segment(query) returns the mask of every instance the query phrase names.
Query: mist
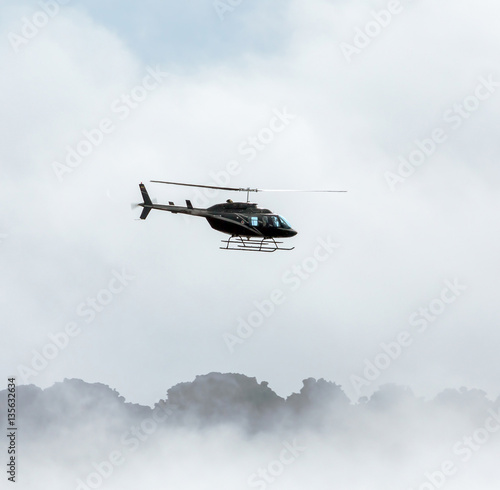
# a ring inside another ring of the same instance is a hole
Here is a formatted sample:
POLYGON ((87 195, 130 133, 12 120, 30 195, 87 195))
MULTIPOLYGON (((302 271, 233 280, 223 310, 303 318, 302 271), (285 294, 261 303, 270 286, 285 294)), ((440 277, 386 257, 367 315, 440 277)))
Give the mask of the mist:
MULTIPOLYGON (((369 398, 352 403, 337 384, 325 380, 305 379, 301 391, 282 399, 264 382, 239 374, 209 373, 168 389, 166 397, 151 407, 128 402, 114 390, 102 384, 91 384, 75 379, 64 381, 44 390, 31 385, 18 387, 19 464, 17 486, 23 489, 88 489, 181 488, 290 489, 311 488, 385 489, 480 488, 484 490, 498 488, 495 464, 499 449, 500 403, 491 401, 483 391, 474 389, 446 390, 431 400, 416 397, 409 388, 391 384, 383 386, 369 398)), ((3 390, 0 401, 7 396, 3 390)))

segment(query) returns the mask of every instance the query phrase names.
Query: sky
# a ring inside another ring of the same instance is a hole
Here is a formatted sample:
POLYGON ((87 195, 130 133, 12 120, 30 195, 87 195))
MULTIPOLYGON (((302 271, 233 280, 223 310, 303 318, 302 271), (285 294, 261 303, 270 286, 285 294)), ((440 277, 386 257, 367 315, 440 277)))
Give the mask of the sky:
POLYGON ((304 378, 324 378, 340 385, 353 404, 388 382, 409 386, 417 396, 432 397, 444 389, 466 387, 484 390, 492 400, 498 397, 498 265, 499 146, 496 131, 500 107, 498 3, 491 0, 393 1, 154 1, 135 3, 48 0, 4 2, 0 8, 0 58, 5 74, 0 80, 1 122, 0 140, 1 178, 0 249, 3 323, 0 368, 4 377, 45 388, 68 377, 107 384, 131 402, 153 406, 171 386, 210 372, 240 373, 268 382, 280 397, 299 391, 304 378), (153 198, 182 205, 187 198, 202 207, 246 196, 153 184, 150 179, 241 187, 348 190, 341 194, 255 194, 251 199, 285 217, 299 233, 287 242, 295 249, 268 254, 220 251, 220 235, 203 220, 153 210, 145 222, 129 204, 140 202, 139 182, 144 182, 153 198))

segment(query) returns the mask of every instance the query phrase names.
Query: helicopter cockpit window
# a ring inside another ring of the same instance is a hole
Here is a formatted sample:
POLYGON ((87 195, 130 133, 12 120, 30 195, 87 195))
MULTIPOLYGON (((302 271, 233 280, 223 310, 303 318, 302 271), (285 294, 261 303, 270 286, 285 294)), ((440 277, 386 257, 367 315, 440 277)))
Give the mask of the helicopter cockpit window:
POLYGON ((279 223, 277 216, 269 215, 265 215, 259 218, 259 222, 263 227, 272 228, 276 228, 280 226, 279 223))
POLYGON ((281 216, 278 217, 280 222, 281 227, 287 229, 291 229, 291 225, 288 223, 286 219, 281 216))

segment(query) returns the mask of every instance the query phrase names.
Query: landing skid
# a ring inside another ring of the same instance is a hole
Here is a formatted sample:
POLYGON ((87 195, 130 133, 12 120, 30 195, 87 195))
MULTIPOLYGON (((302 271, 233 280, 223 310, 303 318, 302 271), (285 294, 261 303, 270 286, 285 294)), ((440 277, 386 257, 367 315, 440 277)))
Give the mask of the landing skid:
POLYGON ((221 246, 220 249, 227 250, 245 251, 266 252, 274 252, 278 250, 283 251, 289 251, 294 249, 294 247, 290 248, 280 247, 283 242, 276 241, 274 238, 267 238, 257 239, 233 235, 227 240, 220 240, 226 246, 221 246))

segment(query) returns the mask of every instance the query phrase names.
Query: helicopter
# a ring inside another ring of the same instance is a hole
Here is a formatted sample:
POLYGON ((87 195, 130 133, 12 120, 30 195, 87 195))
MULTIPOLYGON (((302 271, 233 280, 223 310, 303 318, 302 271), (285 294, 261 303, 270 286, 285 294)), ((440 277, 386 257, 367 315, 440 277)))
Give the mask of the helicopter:
POLYGON ((284 217, 265 208, 259 208, 257 204, 249 202, 249 192, 348 192, 341 190, 304 190, 240 188, 151 180, 150 182, 154 183, 241 192, 247 192, 247 202, 233 202, 230 198, 224 203, 215 204, 207 208, 197 208, 193 206, 190 200, 186 200, 186 206, 177 206, 171 200, 168 205, 153 203, 142 181, 139 185, 142 196, 143 202, 132 205, 134 207, 138 206, 143 208, 139 219, 145 220, 152 209, 167 211, 176 214, 180 213, 205 218, 214 230, 230 235, 229 239, 220 241, 225 245, 219 249, 228 250, 263 252, 288 251, 295 249, 281 246, 284 242, 275 240, 294 237, 297 233, 284 217))

